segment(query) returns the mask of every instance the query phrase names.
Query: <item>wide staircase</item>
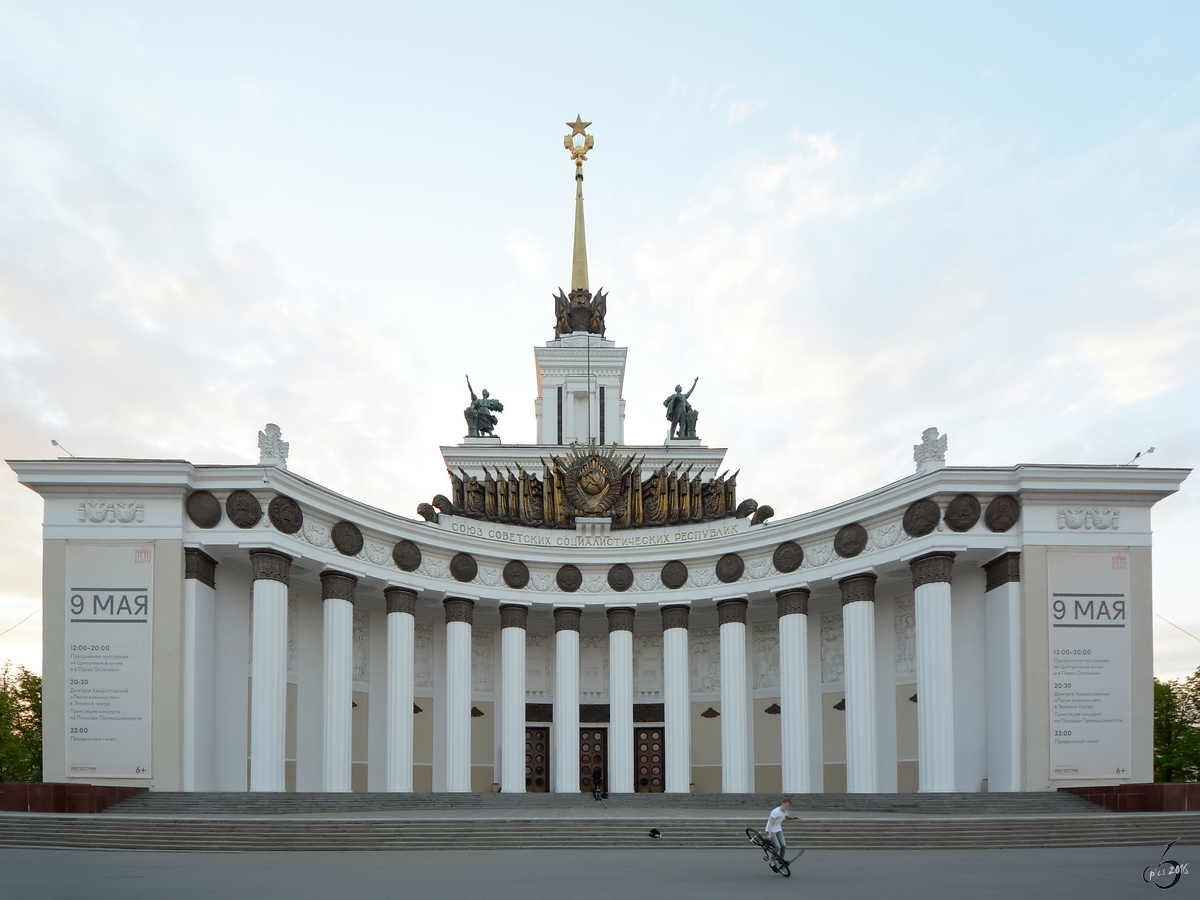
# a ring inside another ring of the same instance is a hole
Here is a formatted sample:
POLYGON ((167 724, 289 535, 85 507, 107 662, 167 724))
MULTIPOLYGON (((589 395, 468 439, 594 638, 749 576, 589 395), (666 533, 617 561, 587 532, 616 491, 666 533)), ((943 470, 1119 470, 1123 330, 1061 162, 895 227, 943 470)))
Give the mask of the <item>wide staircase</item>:
MULTIPOLYGON (((468 811, 582 809, 640 810, 655 809, 690 810, 742 810, 765 813, 779 803, 780 794, 613 794, 598 804, 589 793, 485 793, 357 793, 198 793, 146 792, 108 808, 107 815, 259 815, 263 816, 329 814, 351 815, 367 812, 394 812, 400 815, 413 810, 461 810, 468 811)), ((793 797, 795 813, 816 812, 1000 815, 1047 815, 1100 812, 1104 809, 1070 794, 1055 792, 1022 793, 871 794, 800 794, 793 797)))
MULTIPOLYGON (((419 794, 189 794, 151 793, 132 798, 99 815, 0 814, 0 846, 148 850, 267 851, 320 850, 402 850, 551 848, 676 850, 749 847, 744 828, 761 826, 767 811, 778 802, 778 795, 615 795, 597 804, 589 795, 419 794), (649 829, 658 828, 663 837, 652 840, 649 829)), ((1113 814, 1068 794, 1048 793, 1027 794, 865 795, 798 795, 795 810, 805 820, 789 825, 790 845, 814 849, 951 849, 1152 845, 1180 838, 1186 843, 1200 843, 1200 816, 1185 813, 1113 814)))

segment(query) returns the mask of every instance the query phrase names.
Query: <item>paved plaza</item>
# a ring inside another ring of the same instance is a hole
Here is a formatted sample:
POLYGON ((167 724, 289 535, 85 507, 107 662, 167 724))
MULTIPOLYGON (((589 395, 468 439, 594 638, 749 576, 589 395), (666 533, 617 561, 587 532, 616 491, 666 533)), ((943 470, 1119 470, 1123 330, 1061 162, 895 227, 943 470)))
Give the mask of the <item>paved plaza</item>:
MULTIPOLYGON (((747 896, 837 897, 841 900, 895 900, 939 898, 1087 897, 1091 900, 1159 895, 1140 878, 1144 867, 1158 860, 1162 847, 1055 850, 925 851, 809 851, 795 864, 790 880, 772 874, 753 850, 681 850, 651 846, 641 851, 494 851, 467 853, 438 850, 419 852, 198 853, 31 850, 0 849, 0 895, 6 900, 57 900, 61 898, 129 900, 210 898, 261 900, 268 898, 422 898, 474 896, 499 900, 601 900, 605 898, 729 898, 747 896)), ((1170 855, 1182 863, 1200 859, 1197 847, 1176 847, 1170 855)), ((1195 894, 1190 874, 1175 887, 1179 897, 1195 894)), ((430 845, 449 843, 454 837, 431 829, 430 845)))

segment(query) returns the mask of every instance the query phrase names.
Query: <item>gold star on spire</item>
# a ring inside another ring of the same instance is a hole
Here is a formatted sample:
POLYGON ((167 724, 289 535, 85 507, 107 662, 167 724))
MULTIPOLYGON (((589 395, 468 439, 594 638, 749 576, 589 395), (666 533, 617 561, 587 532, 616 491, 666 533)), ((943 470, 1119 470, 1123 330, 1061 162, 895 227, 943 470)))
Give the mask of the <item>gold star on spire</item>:
POLYGON ((571 136, 573 137, 577 135, 586 135, 586 128, 593 124, 590 122, 583 122, 578 114, 575 123, 569 122, 565 124, 572 129, 571 136))

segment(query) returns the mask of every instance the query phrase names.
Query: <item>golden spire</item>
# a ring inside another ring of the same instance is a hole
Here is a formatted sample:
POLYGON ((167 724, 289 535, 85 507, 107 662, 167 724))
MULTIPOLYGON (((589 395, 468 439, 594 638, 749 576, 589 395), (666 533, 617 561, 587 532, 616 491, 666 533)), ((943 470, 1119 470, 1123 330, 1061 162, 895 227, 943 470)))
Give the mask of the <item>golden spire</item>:
POLYGON ((589 290, 582 190, 583 177, 582 166, 594 144, 594 136, 586 134, 586 128, 593 123, 584 121, 577 115, 576 121, 566 123, 572 132, 564 137, 564 144, 575 163, 577 188, 571 282, 571 290, 589 290), (575 140, 576 136, 583 138, 578 144, 575 140))

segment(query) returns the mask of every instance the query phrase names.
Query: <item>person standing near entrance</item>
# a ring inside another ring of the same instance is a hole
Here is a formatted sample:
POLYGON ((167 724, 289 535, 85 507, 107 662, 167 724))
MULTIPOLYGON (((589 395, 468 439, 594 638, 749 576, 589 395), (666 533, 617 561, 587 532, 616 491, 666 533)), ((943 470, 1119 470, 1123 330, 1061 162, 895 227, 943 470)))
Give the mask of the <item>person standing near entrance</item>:
POLYGON ((595 800, 600 800, 602 791, 602 776, 603 774, 601 766, 596 766, 592 771, 593 796, 595 800))
POLYGON ((773 843, 775 850, 781 858, 785 855, 787 847, 782 828, 784 820, 796 820, 800 818, 789 814, 792 804, 792 797, 785 797, 776 808, 772 810, 769 816, 765 830, 767 839, 773 843))

